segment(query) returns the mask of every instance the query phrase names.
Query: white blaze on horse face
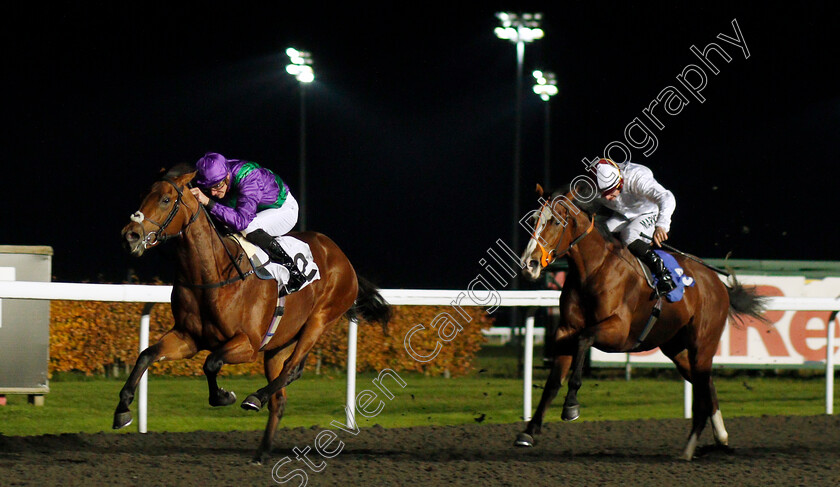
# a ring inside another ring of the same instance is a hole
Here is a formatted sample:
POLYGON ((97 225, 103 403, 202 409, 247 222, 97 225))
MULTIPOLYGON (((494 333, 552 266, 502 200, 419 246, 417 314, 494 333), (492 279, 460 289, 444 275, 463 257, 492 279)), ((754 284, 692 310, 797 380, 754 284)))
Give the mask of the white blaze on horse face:
POLYGON ((130 216, 130 220, 139 224, 143 222, 145 218, 144 214, 140 211, 136 212, 130 216))
POLYGON ((521 263, 525 274, 532 279, 536 279, 540 276, 542 269, 540 262, 541 255, 534 255, 537 251, 538 241, 541 237, 550 216, 550 210, 546 205, 540 212, 532 235, 521 258, 521 263))

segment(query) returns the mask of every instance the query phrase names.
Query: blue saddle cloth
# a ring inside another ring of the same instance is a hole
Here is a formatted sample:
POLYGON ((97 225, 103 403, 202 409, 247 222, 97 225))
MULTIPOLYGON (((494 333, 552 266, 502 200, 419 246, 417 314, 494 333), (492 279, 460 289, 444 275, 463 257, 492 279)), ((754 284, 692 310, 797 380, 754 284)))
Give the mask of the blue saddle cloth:
MULTIPOLYGON (((694 286, 695 281, 692 277, 687 276, 674 257, 670 254, 662 250, 654 250, 662 259, 666 267, 671 274, 673 281, 678 286, 664 297, 670 302, 677 302, 681 300, 684 294, 685 288, 694 286)), ((654 286, 658 280, 654 277, 654 286)))

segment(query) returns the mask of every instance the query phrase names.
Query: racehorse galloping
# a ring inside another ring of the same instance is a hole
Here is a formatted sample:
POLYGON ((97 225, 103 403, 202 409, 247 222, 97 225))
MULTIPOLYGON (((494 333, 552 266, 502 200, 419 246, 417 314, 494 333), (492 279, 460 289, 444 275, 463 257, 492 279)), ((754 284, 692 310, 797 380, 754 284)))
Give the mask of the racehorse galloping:
POLYGON ((195 173, 186 166, 176 166, 151 187, 140 208, 122 230, 123 242, 132 255, 139 257, 147 249, 171 239, 175 241, 177 268, 171 299, 174 326, 159 341, 142 352, 121 392, 114 418, 114 428, 121 428, 131 423, 130 404, 141 376, 154 361, 190 358, 202 350, 210 350, 203 367, 209 385, 209 403, 213 406, 231 405, 237 396, 217 386, 217 376, 223 364, 249 363, 256 360, 260 352, 264 352, 264 370, 269 383, 248 397, 241 405, 246 409, 258 410, 267 403, 269 407, 268 422, 254 461, 260 463, 270 454, 273 437, 284 410, 286 401, 285 386, 299 375, 306 355, 327 328, 345 315, 361 315, 365 320, 380 322, 385 330, 390 317, 390 308, 374 286, 357 276, 349 260, 332 240, 318 232, 291 233, 309 245, 322 278, 286 297, 285 312, 273 337, 261 347, 275 312, 278 294, 278 281, 257 279, 240 246, 231 239, 220 238, 196 198, 187 188, 195 173))
MULTIPOLYGON (((568 376, 568 389, 561 418, 569 422, 579 417, 579 404, 577 400, 585 354, 591 346, 607 352, 647 351, 658 347, 672 360, 683 377, 693 384, 692 427, 683 455, 688 461, 693 457, 699 437, 707 421, 711 418, 716 444, 725 446, 728 441, 711 374, 712 364, 728 315, 739 319, 745 315, 761 319, 763 300, 753 289, 744 288, 733 277, 730 285, 725 285, 712 270, 693 260, 675 256, 682 269, 696 281, 694 286, 686 287, 684 297, 675 303, 663 302, 658 320, 648 329, 656 301, 638 263, 628 250, 594 222, 598 203, 581 203, 576 195, 586 196, 582 186, 558 192, 537 212, 535 230, 522 257, 524 275, 535 280, 553 259, 567 255, 571 267, 560 299, 561 321, 555 333, 546 339, 554 361, 539 404, 525 431, 517 436, 516 446, 534 446, 533 436, 539 433, 546 410, 568 376)), ((542 197, 543 190, 538 185, 537 192, 542 197)))

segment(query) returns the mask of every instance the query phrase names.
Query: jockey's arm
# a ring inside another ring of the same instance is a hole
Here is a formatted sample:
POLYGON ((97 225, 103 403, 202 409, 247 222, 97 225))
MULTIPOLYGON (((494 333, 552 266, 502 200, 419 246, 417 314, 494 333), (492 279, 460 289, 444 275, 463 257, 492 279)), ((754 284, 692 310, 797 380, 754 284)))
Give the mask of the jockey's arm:
POLYGON ((639 182, 639 190, 645 197, 656 204, 658 208, 658 215, 656 225, 657 229, 661 229, 667 239, 667 233, 670 230, 671 218, 676 206, 675 198, 672 192, 666 189, 651 176, 639 182))
POLYGON ((256 215, 259 196, 260 192, 255 180, 250 177, 246 176, 239 183, 236 189, 237 193, 235 208, 230 207, 217 202, 208 208, 211 214, 232 230, 239 232, 247 228, 256 215))

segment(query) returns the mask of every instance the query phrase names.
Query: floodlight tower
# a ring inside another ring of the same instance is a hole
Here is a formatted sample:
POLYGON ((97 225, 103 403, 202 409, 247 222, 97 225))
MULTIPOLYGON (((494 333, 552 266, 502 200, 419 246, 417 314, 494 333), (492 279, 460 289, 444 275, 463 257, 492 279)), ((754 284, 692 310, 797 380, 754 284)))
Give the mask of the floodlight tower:
MULTIPOLYGON (((515 252, 521 251, 519 240, 520 227, 519 223, 520 217, 521 142, 523 75, 523 68, 525 44, 544 37, 544 33, 540 26, 542 18, 542 13, 525 13, 497 12, 496 16, 502 24, 495 28, 494 32, 499 39, 507 40, 515 44, 517 67, 516 74, 515 133, 513 189, 513 208, 511 245, 515 252)), ((518 315, 515 307, 511 310, 512 318, 512 325, 517 327, 518 315)), ((519 281, 518 273, 513 279, 512 288, 517 290, 519 281)))
POLYGON ((545 103, 544 142, 544 186, 546 189, 551 188, 550 181, 550 98, 558 93, 556 77, 553 72, 535 70, 532 74, 537 82, 533 86, 533 90, 545 103))
POLYGON ((305 126, 305 98, 306 86, 310 83, 314 81, 314 72, 312 68, 312 60, 309 52, 301 51, 290 47, 286 50, 286 54, 290 59, 290 63, 286 67, 286 71, 298 80, 300 88, 300 115, 301 119, 300 126, 299 167, 300 181, 298 195, 300 211, 299 209, 299 215, 300 231, 306 231, 306 176, 305 153, 305 141, 306 137, 305 126))

